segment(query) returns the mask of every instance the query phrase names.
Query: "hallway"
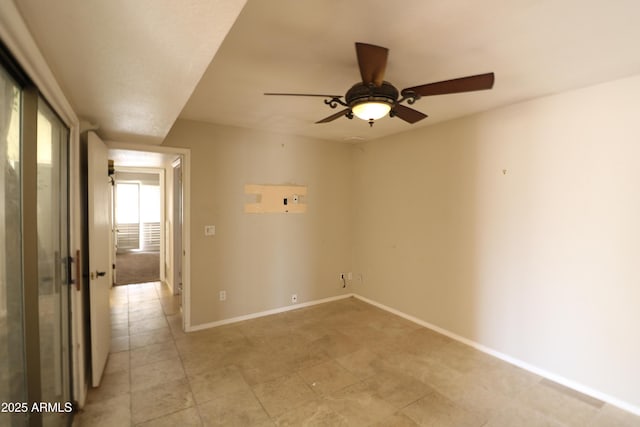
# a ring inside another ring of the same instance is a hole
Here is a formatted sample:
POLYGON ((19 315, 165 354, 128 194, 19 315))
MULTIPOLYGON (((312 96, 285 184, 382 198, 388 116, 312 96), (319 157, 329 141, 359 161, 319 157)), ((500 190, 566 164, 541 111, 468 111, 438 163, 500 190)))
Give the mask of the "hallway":
MULTIPOLYGON (((73 426, 126 426, 159 416, 157 410, 168 410, 172 412, 182 408, 175 408, 147 390, 168 379, 184 379, 184 372, 178 356, 175 340, 184 335, 181 329, 180 296, 173 296, 167 287, 158 282, 112 287, 110 300, 112 328, 111 351, 100 388, 90 389, 84 411, 77 416, 73 426), (132 418, 132 409, 135 409, 137 416, 132 418)), ((192 399, 180 400, 180 396, 172 394, 166 398, 183 403, 192 403, 192 399)), ((176 387, 176 393, 183 389, 176 387)))

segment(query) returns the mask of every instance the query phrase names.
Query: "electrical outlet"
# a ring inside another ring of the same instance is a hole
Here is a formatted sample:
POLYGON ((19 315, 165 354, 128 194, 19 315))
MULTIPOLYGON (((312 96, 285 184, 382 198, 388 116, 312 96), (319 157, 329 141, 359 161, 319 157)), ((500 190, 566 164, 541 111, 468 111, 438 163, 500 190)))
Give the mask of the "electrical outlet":
POLYGON ((340 273, 339 278, 339 280, 345 280, 345 275, 344 273, 340 273))
POLYGON ((352 280, 353 278, 353 274, 354 273, 350 272, 348 273, 347 274, 347 280, 352 280))
POLYGON ((297 295, 298 294, 292 294, 291 297, 291 303, 297 303, 298 298, 297 295))
POLYGON ((219 292, 219 300, 222 301, 226 301, 226 292, 227 291, 223 290, 219 292))

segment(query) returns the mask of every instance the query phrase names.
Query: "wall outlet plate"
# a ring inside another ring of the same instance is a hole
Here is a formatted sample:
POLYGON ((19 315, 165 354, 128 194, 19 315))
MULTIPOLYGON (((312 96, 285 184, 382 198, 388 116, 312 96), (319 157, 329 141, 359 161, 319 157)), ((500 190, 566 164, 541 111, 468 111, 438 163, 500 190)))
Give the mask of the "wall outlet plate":
POLYGON ((215 235, 215 225, 206 225, 204 228, 204 232, 205 236, 211 236, 215 235))
POLYGON ((227 291, 223 290, 219 292, 219 300, 222 301, 226 301, 226 292, 227 291))
POLYGON ((298 294, 292 294, 291 297, 291 303, 297 303, 298 298, 297 295, 298 294))

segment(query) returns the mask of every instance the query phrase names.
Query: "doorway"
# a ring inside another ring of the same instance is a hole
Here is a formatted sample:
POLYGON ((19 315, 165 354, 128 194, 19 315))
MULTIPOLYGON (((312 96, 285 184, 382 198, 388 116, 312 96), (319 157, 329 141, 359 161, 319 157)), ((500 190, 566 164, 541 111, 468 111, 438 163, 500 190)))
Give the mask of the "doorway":
MULTIPOLYGON (((162 209, 159 229, 160 237, 160 278, 163 288, 167 288, 172 295, 179 295, 180 309, 182 316, 182 330, 189 330, 189 320, 190 306, 189 301, 190 255, 188 250, 189 246, 189 175, 190 153, 188 149, 159 146, 145 146, 111 142, 109 146, 109 159, 113 160, 115 170, 125 172, 153 172, 159 174, 161 185, 160 196, 162 209)), ((116 277, 119 274, 116 266, 116 277)))
POLYGON ((114 217, 115 223, 114 236, 115 252, 114 285, 119 286, 133 284, 162 281, 161 268, 162 263, 161 250, 164 245, 164 236, 162 231, 164 220, 163 204, 164 182, 162 170, 146 169, 116 168, 114 176, 114 217))

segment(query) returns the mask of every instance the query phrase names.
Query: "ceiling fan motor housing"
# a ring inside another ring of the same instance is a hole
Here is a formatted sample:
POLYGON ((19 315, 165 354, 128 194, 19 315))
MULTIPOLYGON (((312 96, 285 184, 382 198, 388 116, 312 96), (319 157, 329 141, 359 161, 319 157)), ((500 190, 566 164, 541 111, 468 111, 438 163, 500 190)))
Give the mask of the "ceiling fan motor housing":
POLYGON ((379 87, 372 84, 357 83, 351 87, 345 96, 346 103, 352 108, 356 105, 365 102, 379 102, 386 103, 393 107, 397 100, 399 93, 397 89, 385 80, 379 87))

